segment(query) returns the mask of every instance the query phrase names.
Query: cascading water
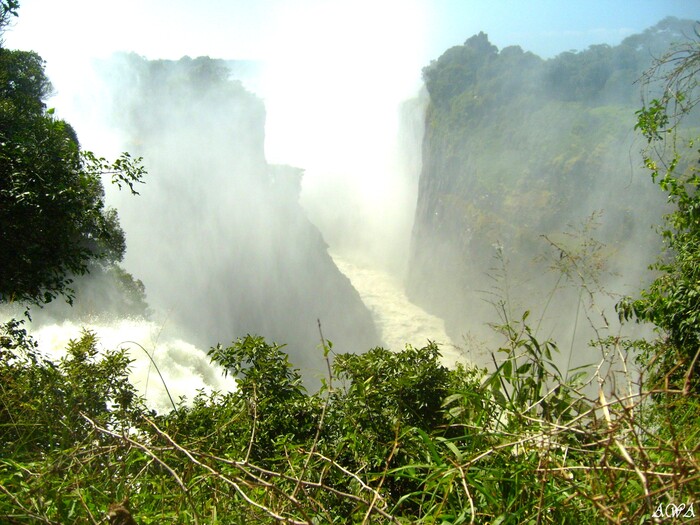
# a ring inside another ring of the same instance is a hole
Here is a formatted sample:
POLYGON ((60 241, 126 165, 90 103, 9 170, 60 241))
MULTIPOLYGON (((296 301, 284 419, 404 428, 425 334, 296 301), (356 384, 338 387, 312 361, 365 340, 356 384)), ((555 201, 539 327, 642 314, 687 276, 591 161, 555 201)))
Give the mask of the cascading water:
MULTIPOLYGON (((82 324, 67 322, 33 328, 42 348, 60 356, 69 339, 79 337, 82 327, 96 332, 104 348, 127 346, 134 361, 132 379, 154 408, 168 411, 172 402, 144 349, 154 358, 173 398, 194 396, 197 389, 225 389, 234 387, 207 363, 204 348, 251 332, 287 345, 292 364, 307 369, 319 368, 317 317, 322 321, 324 334, 339 352, 363 352, 377 343, 368 314, 358 299, 363 299, 385 346, 398 351, 407 343, 422 347, 429 339, 442 345, 447 364, 460 358, 439 321, 409 303, 396 276, 405 272, 412 219, 417 191, 425 96, 397 113, 398 105, 416 88, 420 64, 403 64, 388 83, 369 84, 360 76, 348 75, 346 63, 334 57, 338 75, 316 69, 314 62, 298 64, 296 54, 266 70, 261 82, 255 67, 241 78, 247 90, 223 81, 218 63, 205 58, 150 62, 135 55, 103 61, 103 71, 89 82, 81 71, 82 87, 76 87, 72 76, 57 88, 66 117, 86 139, 86 147, 101 152, 128 150, 143 157, 150 174, 138 200, 106 190, 108 203, 117 207, 128 242, 125 268, 145 283, 149 304, 156 311, 167 311, 179 334, 165 337, 157 324, 131 320, 82 324), (337 264, 362 296, 358 298, 326 253, 326 243, 366 254, 367 263, 337 264), (268 152, 276 162, 294 164, 306 172, 300 187, 293 172, 266 164, 268 152), (291 85, 286 81, 292 71, 299 82, 291 85), (252 88, 263 98, 259 102, 249 92, 252 88), (268 136, 276 138, 275 144, 263 143, 268 136), (352 104, 337 104, 335 100, 350 100, 352 104)), ((387 60, 405 54, 404 44, 384 57, 368 54, 380 75, 387 60)), ((355 46, 348 47, 349 59, 357 52, 355 46)))
POLYGON ((338 267, 351 281, 365 304, 369 308, 384 344, 389 349, 400 352, 408 343, 417 349, 431 341, 437 343, 441 349, 443 363, 448 366, 453 366, 459 362, 465 363, 469 362, 466 355, 458 348, 446 333, 444 320, 434 316, 412 303, 406 296, 403 285, 396 277, 385 271, 356 263, 340 254, 331 252, 331 256, 338 267))
MULTIPOLYGON (((219 65, 205 60, 150 63, 132 56, 118 58, 102 67, 120 80, 108 79, 104 91, 120 86, 119 109, 136 108, 117 119, 143 154, 152 171, 139 199, 119 199, 118 206, 130 248, 126 263, 137 277, 144 279, 153 307, 173 312, 173 322, 193 345, 173 336, 165 337, 154 322, 125 320, 84 326, 96 332, 105 348, 127 346, 135 360, 132 378, 153 407, 163 411, 172 407, 168 394, 144 349, 153 356, 173 397, 193 396, 198 389, 226 389, 231 387, 207 361, 201 347, 227 341, 248 331, 288 344, 302 313, 310 316, 307 324, 315 330, 317 315, 322 321, 324 334, 340 352, 364 352, 373 345, 367 340, 350 347, 337 335, 329 308, 316 309, 310 301, 319 280, 325 300, 342 305, 340 293, 327 269, 312 271, 309 262, 319 243, 308 243, 309 230, 296 210, 294 184, 283 182, 284 168, 267 169, 260 146, 262 120, 249 107, 259 111, 253 96, 236 87, 226 94, 216 90, 218 103, 197 101, 196 112, 183 109, 182 102, 206 80, 182 80, 196 71, 219 65), (168 103, 141 100, 145 96, 133 87, 149 83, 155 94, 167 87, 168 103), (174 88, 163 79, 168 71, 182 72, 174 88), (283 296, 290 287, 302 291, 298 298, 283 296), (193 174, 206 175, 206 180, 192 187, 193 174), (172 259, 172 247, 178 245, 179 259, 172 259), (213 210, 207 204, 214 202, 227 203, 213 210), (190 284, 186 287, 172 287, 173 281, 190 284), (285 303, 296 303, 296 312, 285 307, 285 303), (187 213, 174 215, 171 210, 181 208, 187 213), (309 244, 304 254, 300 241, 309 244), (192 153, 178 161, 183 151, 192 153), (249 160, 254 149, 256 162, 249 160), (285 226, 276 225, 280 216, 285 226), (220 250, 225 245, 236 249, 220 250)), ((355 185, 374 188, 372 199, 357 193, 339 195, 340 188, 326 181, 325 194, 316 194, 319 179, 330 165, 314 166, 310 181, 303 179, 301 202, 329 242, 336 267, 349 279, 372 316, 383 345, 397 352, 407 344, 420 348, 432 340, 440 345, 445 365, 467 360, 446 334, 442 320, 430 315, 409 301, 397 276, 405 270, 411 221, 417 191, 426 94, 401 104, 394 116, 398 123, 375 159, 382 167, 383 180, 355 180, 355 185), (323 196, 341 203, 336 208, 344 222, 340 225, 323 212, 323 196), (362 257, 341 256, 340 253, 362 253, 362 257)), ((66 322, 35 330, 41 345, 60 353, 70 338, 77 338, 83 325, 66 322)), ((300 354, 299 345, 290 344, 292 363, 313 372, 313 361, 300 354)), ((278 93, 258 88, 263 99, 275 108, 278 93)), ((256 88, 256 75, 243 79, 246 88, 256 88)), ((340 306, 342 319, 354 315, 349 308, 340 306)), ((239 63, 228 63, 234 77, 239 63)), ((315 340, 300 351, 313 351, 315 340)), ((279 124, 273 109, 271 122, 279 124)))
POLYGON ((191 344, 169 333, 167 326, 140 319, 120 319, 112 321, 98 321, 83 323, 69 321, 32 327, 30 333, 37 341, 42 352, 49 358, 56 361, 63 357, 69 341, 79 339, 85 329, 97 334, 99 350, 126 349, 133 362, 130 367, 130 380, 137 390, 145 399, 148 407, 162 413, 173 409, 173 403, 178 404, 183 396, 190 402, 199 391, 207 392, 218 391, 223 393, 235 390, 235 380, 230 377, 224 377, 222 369, 210 363, 205 352, 191 344))

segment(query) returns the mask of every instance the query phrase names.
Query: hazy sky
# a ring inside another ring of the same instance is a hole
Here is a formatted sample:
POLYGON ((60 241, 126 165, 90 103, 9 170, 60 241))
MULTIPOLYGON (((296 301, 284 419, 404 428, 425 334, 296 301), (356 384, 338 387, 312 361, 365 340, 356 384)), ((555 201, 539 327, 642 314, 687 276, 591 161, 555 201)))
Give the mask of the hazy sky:
POLYGON ((264 96, 268 111, 268 154, 272 159, 310 168, 324 153, 328 159, 339 159, 338 148, 362 150, 365 162, 375 156, 374 150, 385 147, 377 137, 390 134, 388 113, 393 113, 398 103, 414 95, 420 86, 420 70, 448 48, 483 30, 499 48, 516 45, 545 57, 599 43, 617 44, 628 35, 644 30, 668 15, 700 19, 700 0, 242 0, 21 0, 20 17, 5 35, 6 47, 35 50, 47 61, 47 72, 59 95, 53 102, 60 116, 78 124, 67 100, 75 89, 88 83, 86 62, 95 57, 105 57, 116 51, 133 51, 147 58, 177 59, 185 55, 233 59, 265 59, 270 65, 265 78, 264 96), (368 117, 375 123, 369 130, 368 117))
POLYGON ((346 201, 346 209, 357 209, 376 224, 367 228, 385 227, 388 236, 395 236, 392 224, 412 218, 404 203, 412 198, 403 188, 392 152, 395 148, 398 103, 418 93, 421 69, 451 46, 462 44, 469 37, 483 30, 499 49, 513 44, 546 58, 571 49, 581 50, 595 43, 617 44, 625 37, 650 27, 666 16, 700 19, 700 0, 176 0, 21 0, 20 18, 5 35, 6 47, 35 50, 47 61, 47 72, 59 95, 50 104, 75 127, 85 147, 112 156, 107 134, 85 120, 87 114, 99 122, 100 90, 90 87, 89 59, 129 50, 151 59, 207 56, 230 59, 264 59, 268 65, 260 89, 267 108, 266 149, 268 160, 306 168, 302 203, 318 226, 330 220, 328 202, 346 201))
POLYGON ((47 72, 60 90, 65 75, 73 77, 87 58, 108 56, 115 51, 132 51, 151 59, 161 58, 176 59, 186 55, 233 59, 262 59, 277 64, 275 82, 283 75, 288 89, 294 89, 292 78, 301 75, 319 77, 322 83, 333 77, 358 76, 377 93, 383 89, 405 99, 415 91, 421 69, 450 46, 458 45, 477 32, 484 31, 499 48, 515 44, 546 58, 571 49, 580 50, 597 43, 617 44, 626 36, 643 30, 669 15, 700 19, 700 0, 332 0, 128 0, 21 0, 20 17, 5 35, 6 47, 36 50, 47 62, 47 72))
POLYGON ((184 55, 208 55, 223 58, 272 58, 300 51, 323 54, 328 49, 343 54, 353 51, 361 55, 386 47, 412 54, 422 62, 435 58, 448 46, 459 44, 477 31, 485 31, 498 47, 516 44, 545 57, 571 49, 582 49, 591 44, 604 42, 614 44, 629 34, 643 30, 667 15, 700 19, 700 0, 531 0, 527 1, 485 0, 197 0, 21 0, 20 18, 14 29, 5 36, 8 47, 35 49, 47 59, 66 53, 103 55, 115 50, 134 51, 149 58, 178 58, 184 55))
POLYGON ((580 50, 597 43, 616 44, 629 35, 643 30, 669 15, 700 19, 700 0, 276 0, 52 0, 21 0, 20 17, 5 36, 6 47, 36 50, 47 62, 47 72, 60 92, 66 75, 73 81, 87 58, 108 56, 115 51, 133 51, 149 59, 206 56, 230 59, 264 59, 276 65, 273 83, 284 83, 287 90, 307 90, 320 83, 323 88, 313 95, 317 101, 322 91, 345 89, 349 94, 368 86, 379 100, 390 92, 392 97, 406 98, 416 91, 421 69, 452 45, 458 45, 481 30, 500 48, 515 44, 546 58, 571 49, 580 50), (308 81, 303 88, 296 81, 302 75, 308 81))

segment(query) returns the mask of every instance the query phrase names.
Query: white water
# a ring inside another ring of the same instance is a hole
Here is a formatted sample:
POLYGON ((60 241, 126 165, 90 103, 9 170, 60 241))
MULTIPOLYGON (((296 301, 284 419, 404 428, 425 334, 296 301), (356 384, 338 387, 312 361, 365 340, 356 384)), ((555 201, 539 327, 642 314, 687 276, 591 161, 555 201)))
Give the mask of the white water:
POLYGON ((126 349, 132 361, 129 379, 139 393, 145 397, 147 406, 162 413, 173 409, 168 393, 177 404, 183 395, 191 402, 198 390, 228 392, 235 389, 235 381, 232 377, 224 378, 222 369, 211 364, 205 351, 164 332, 163 326, 143 320, 122 319, 109 323, 78 323, 69 321, 30 329, 31 335, 38 341, 40 350, 49 358, 57 360, 64 356, 69 341, 79 339, 84 328, 94 332, 98 335, 98 348, 102 350, 126 349), (167 391, 156 369, 145 351, 151 355, 163 377, 167 391))
MULTIPOLYGON (((138 319, 121 319, 110 321, 93 321, 89 322, 69 321, 52 324, 27 325, 31 334, 37 340, 40 350, 49 358, 56 361, 65 355, 69 341, 79 339, 85 329, 97 334, 99 351, 126 349, 131 360, 129 379, 146 401, 148 407, 162 413, 172 410, 171 396, 176 404, 183 397, 190 402, 200 390, 208 393, 213 391, 228 392, 235 390, 235 379, 224 377, 222 368, 211 364, 205 351, 179 338, 168 329, 167 322, 159 323, 138 319), (157 371, 151 359, 157 364, 157 371)), ((412 303, 406 296, 402 282, 393 275, 349 256, 331 252, 332 257, 341 272, 347 276, 370 311, 385 348, 400 352, 407 344, 419 349, 431 340, 440 346, 443 364, 453 366, 458 362, 470 364, 469 360, 447 335, 443 319, 431 315, 412 303)))
POLYGON ((447 366, 454 366, 457 362, 470 363, 464 354, 454 343, 446 333, 444 321, 430 314, 411 302, 405 294, 403 285, 400 280, 386 272, 353 262, 350 257, 336 253, 330 254, 339 270, 348 277, 372 315, 380 335, 386 348, 395 351, 401 351, 408 343, 415 348, 424 347, 430 340, 441 346, 442 362, 447 366))
MULTIPOLYGON (((211 364, 205 351, 168 332, 167 323, 157 323, 139 319, 121 319, 113 321, 76 322, 72 321, 34 326, 28 324, 31 335, 39 342, 39 348, 49 359, 58 360, 65 355, 69 341, 79 339, 84 329, 97 333, 99 350, 126 349, 131 360, 129 379, 146 401, 148 407, 162 413, 172 410, 171 397, 177 404, 182 396, 191 402, 199 390, 226 392, 235 390, 235 381, 232 377, 225 378, 221 368, 211 364), (154 360, 162 377, 162 380, 150 358, 154 360)), ((385 348, 400 352, 407 344, 419 349, 431 340, 440 346, 443 365, 453 366, 458 362, 470 364, 469 360, 447 335, 443 319, 431 315, 412 303, 406 296, 402 282, 391 274, 339 253, 330 254, 341 272, 347 276, 370 311, 385 348)))
MULTIPOLYGON (((179 338, 169 330, 166 323, 157 323, 139 319, 121 319, 112 321, 95 321, 89 322, 65 321, 60 323, 28 326, 31 335, 37 340, 40 350, 49 358, 56 361, 66 355, 66 348, 71 340, 79 339, 85 329, 97 334, 99 350, 126 349, 131 360, 129 379, 146 401, 148 407, 162 413, 172 410, 171 396, 176 404, 183 397, 190 401, 201 391, 208 393, 213 391, 228 392, 235 390, 235 379, 224 377, 222 368, 211 364, 205 351, 179 338), (162 380, 151 359, 156 362, 162 380)), ((452 366, 459 362, 471 364, 464 352, 447 335, 443 320, 426 312, 411 302, 406 296, 402 282, 394 276, 349 256, 331 252, 332 258, 342 273, 348 277, 372 315, 385 348, 399 352, 408 344, 418 349, 432 341, 438 344, 441 350, 443 365, 452 366)))

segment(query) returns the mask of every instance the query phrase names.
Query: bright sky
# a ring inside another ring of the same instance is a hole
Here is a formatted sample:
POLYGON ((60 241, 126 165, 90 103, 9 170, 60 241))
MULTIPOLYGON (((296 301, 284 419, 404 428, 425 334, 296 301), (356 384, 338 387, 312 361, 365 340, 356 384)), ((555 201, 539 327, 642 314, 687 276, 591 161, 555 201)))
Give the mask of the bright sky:
POLYGON ((313 95, 317 101, 322 90, 345 88, 348 94, 370 86, 374 97, 409 97, 415 90, 423 67, 449 47, 460 44, 477 32, 484 31, 499 48, 517 44, 544 57, 600 43, 616 44, 629 35, 646 29, 668 15, 700 19, 700 0, 310 0, 87 0, 21 0, 20 17, 5 35, 6 47, 36 50, 47 62, 47 72, 60 92, 66 75, 73 80, 88 57, 106 57, 115 51, 133 51, 148 58, 177 59, 185 55, 232 59, 264 59, 276 64, 275 83, 284 80, 286 90, 307 90, 311 83, 292 82, 302 74, 322 87, 313 95))
POLYGON ((437 12, 430 32, 431 48, 436 52, 452 43, 460 43, 472 34, 482 31, 486 32, 492 42, 500 48, 510 45, 519 45, 526 50, 547 58, 568 50, 582 50, 593 44, 605 43, 615 45, 627 36, 640 32, 668 16, 700 20, 700 0, 493 0, 436 0, 433 4, 437 12))
POLYGON ((208 55, 220 58, 272 58, 296 50, 353 49, 362 53, 395 43, 396 48, 417 54, 424 61, 435 58, 449 46, 459 44, 477 31, 485 31, 498 47, 517 44, 544 57, 602 42, 614 44, 629 34, 643 30, 668 15, 700 19, 700 0, 406 0, 161 0, 21 0, 19 23, 5 36, 8 47, 36 50, 48 60, 65 53, 104 55, 116 50, 134 51, 149 58, 178 58, 184 55, 208 55))
MULTIPOLYGON (((177 59, 185 55, 232 59, 264 59, 272 64, 265 79, 269 124, 268 131, 268 152, 278 160, 310 167, 304 144, 290 140, 290 135, 299 135, 298 123, 308 120, 307 149, 326 150, 330 156, 337 156, 333 147, 340 143, 337 133, 328 132, 333 123, 342 121, 344 129, 364 127, 365 148, 381 147, 366 127, 368 113, 378 122, 384 110, 394 112, 398 102, 414 95, 420 85, 420 70, 448 48, 483 30, 499 48, 517 44, 544 57, 601 43, 618 44, 624 37, 648 28, 666 16, 700 19, 700 0, 196 0, 22 0, 18 20, 5 34, 5 45, 10 48, 35 50, 46 60, 48 74, 59 95, 53 103, 61 116, 75 123, 75 118, 61 101, 84 77, 89 58, 106 57, 116 51, 132 51, 151 59, 177 59), (318 115, 311 115, 310 105, 318 110, 318 115)), ((375 126, 376 133, 388 133, 380 126, 375 126)))
POLYGON ((21 0, 20 17, 4 36, 8 48, 36 50, 47 62, 47 72, 60 92, 65 77, 73 79, 88 58, 108 56, 115 51, 133 51, 148 58, 177 59, 185 55, 232 59, 264 59, 276 65, 275 83, 285 79, 285 90, 309 89, 291 79, 302 74, 321 83, 323 90, 345 88, 349 76, 348 94, 369 85, 374 96, 408 98, 415 90, 423 67, 449 47, 460 43, 482 30, 499 49, 514 44, 545 57, 599 43, 616 44, 629 35, 643 30, 669 15, 700 19, 700 0, 312 0, 106 0, 21 0))

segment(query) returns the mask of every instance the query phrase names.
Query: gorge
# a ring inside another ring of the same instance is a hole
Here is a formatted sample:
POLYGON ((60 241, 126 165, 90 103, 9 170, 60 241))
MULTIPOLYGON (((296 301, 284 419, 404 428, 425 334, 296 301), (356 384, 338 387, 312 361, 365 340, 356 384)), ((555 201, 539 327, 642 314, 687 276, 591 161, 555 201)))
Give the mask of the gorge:
POLYGON ((557 2, 535 0, 524 7, 487 0, 385 0, 164 1, 0 0, 0 523, 295 523, 458 524, 583 523, 601 525, 694 520, 700 488, 700 191, 700 26, 693 5, 681 0, 557 2))
MULTIPOLYGON (((689 30, 691 23, 668 18, 642 34, 630 36, 617 46, 600 45, 545 60, 514 45, 498 50, 482 32, 446 52, 423 69, 426 91, 401 104, 395 116, 397 125, 382 164, 359 182, 325 175, 312 167, 309 183, 305 167, 269 163, 266 158, 266 103, 277 101, 263 63, 186 57, 179 60, 147 60, 137 54, 118 54, 97 64, 91 93, 82 92, 83 111, 97 114, 120 147, 144 158, 150 176, 137 200, 110 190, 111 203, 118 208, 129 244, 124 267, 145 285, 148 303, 156 313, 154 322, 203 350, 253 332, 285 345, 293 364, 304 370, 307 378, 323 376, 319 326, 338 352, 361 352, 381 344, 398 351, 405 344, 443 343, 446 363, 461 359, 485 367, 492 359, 482 350, 495 340, 488 324, 497 321, 501 301, 507 301, 508 314, 533 309, 543 332, 563 341, 587 363, 585 332, 572 333, 583 300, 566 280, 584 277, 575 268, 556 265, 565 255, 587 267, 607 323, 615 297, 641 288, 646 268, 658 248, 652 226, 660 221, 664 203, 639 172, 638 148, 630 134, 637 95, 633 84, 649 64, 649 59, 689 30), (356 196, 367 184, 381 187, 372 199, 356 196), (400 304, 372 290, 393 290, 400 304)), ((40 324, 71 317, 70 311, 109 312, 115 289, 77 297, 75 309, 49 308, 35 315, 40 324)))

